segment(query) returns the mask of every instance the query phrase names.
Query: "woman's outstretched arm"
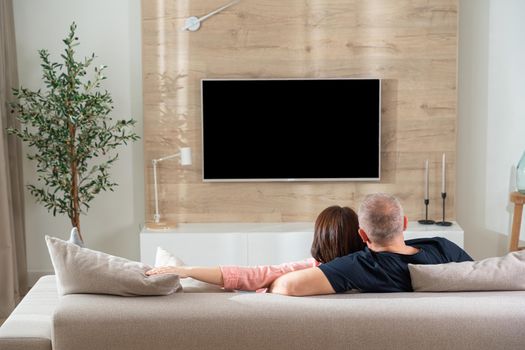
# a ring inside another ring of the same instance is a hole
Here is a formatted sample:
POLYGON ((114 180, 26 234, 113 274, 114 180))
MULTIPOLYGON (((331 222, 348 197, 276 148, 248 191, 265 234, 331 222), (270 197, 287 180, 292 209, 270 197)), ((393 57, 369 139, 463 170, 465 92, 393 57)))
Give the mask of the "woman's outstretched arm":
POLYGON ((286 263, 279 265, 275 265, 255 266, 251 267, 245 266, 227 266, 205 267, 181 266, 167 266, 155 268, 146 272, 147 275, 162 274, 178 274, 181 278, 190 277, 205 282, 218 285, 228 289, 232 289, 254 291, 263 288, 269 287, 272 282, 279 277, 287 273, 313 267, 320 264, 311 258, 303 261, 286 263))
POLYGON ((160 267, 154 268, 146 272, 146 275, 167 274, 177 274, 180 278, 184 278, 189 277, 205 282, 221 286, 224 286, 223 275, 219 266, 211 267, 182 266, 181 266, 164 266, 160 267))
POLYGON ((225 288, 241 290, 256 290, 269 287, 274 280, 281 276, 290 272, 297 271, 313 267, 320 265, 315 259, 311 258, 302 261, 286 263, 278 265, 267 265, 250 267, 236 266, 219 266, 222 272, 225 288))

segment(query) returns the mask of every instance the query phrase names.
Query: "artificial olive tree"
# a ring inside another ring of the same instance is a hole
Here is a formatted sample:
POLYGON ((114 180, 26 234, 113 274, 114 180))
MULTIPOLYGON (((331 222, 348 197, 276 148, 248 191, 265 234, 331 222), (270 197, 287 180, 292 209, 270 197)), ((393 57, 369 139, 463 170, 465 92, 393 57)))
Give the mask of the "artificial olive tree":
POLYGON ((132 119, 113 121, 110 116, 113 102, 109 92, 101 89, 101 82, 106 79, 103 73, 107 66, 98 66, 94 68, 89 79, 88 69, 95 59, 95 54, 80 60, 76 60, 74 48, 80 44, 75 34, 76 25, 73 21, 68 35, 63 41, 65 49, 61 56, 61 62, 51 62, 48 50, 38 50, 42 64, 44 89, 34 91, 21 87, 13 90, 16 101, 11 104, 12 111, 20 122, 20 128, 12 128, 7 131, 15 135, 28 144, 28 159, 36 161, 38 185, 28 185, 29 192, 53 214, 67 214, 73 227, 77 227, 80 234, 80 214, 85 214, 90 207, 88 203, 101 191, 113 190, 118 185, 109 178, 109 170, 118 157, 114 150, 121 145, 139 138, 132 130, 136 121, 132 119))

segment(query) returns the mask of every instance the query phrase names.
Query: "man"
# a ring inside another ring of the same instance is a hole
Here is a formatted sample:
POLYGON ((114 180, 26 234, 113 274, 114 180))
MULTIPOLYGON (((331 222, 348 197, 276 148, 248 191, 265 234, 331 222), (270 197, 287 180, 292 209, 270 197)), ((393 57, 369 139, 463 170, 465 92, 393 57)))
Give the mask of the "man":
POLYGON ((272 293, 299 296, 340 293, 352 290, 358 290, 364 292, 406 292, 412 290, 408 264, 435 264, 453 262, 471 261, 472 259, 466 252, 453 243, 444 238, 437 237, 404 241, 403 232, 406 228, 408 221, 399 202, 395 197, 380 192, 366 197, 358 210, 359 226, 359 235, 367 246, 361 251, 338 258, 316 267, 289 273, 280 277, 274 281, 270 288, 272 293))

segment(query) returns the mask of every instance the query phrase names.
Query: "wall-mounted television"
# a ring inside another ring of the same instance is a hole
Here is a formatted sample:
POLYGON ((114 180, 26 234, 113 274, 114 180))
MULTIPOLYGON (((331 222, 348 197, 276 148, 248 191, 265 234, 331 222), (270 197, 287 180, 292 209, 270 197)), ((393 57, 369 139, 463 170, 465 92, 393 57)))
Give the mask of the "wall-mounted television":
POLYGON ((231 182, 252 181, 375 181, 380 179, 381 79, 202 79, 203 181, 231 182))

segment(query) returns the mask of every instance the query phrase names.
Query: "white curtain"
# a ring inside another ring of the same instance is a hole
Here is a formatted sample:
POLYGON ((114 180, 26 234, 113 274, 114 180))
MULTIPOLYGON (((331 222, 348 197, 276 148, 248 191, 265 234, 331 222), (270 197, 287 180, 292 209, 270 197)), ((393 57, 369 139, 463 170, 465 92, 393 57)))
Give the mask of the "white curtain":
POLYGON ((20 141, 14 136, 7 136, 6 128, 16 126, 17 122, 14 115, 9 107, 8 102, 13 101, 12 88, 18 86, 13 10, 12 0, 0 0, 0 319, 5 318, 9 315, 27 289, 27 267, 25 247, 24 210, 22 175, 22 154, 20 141))

